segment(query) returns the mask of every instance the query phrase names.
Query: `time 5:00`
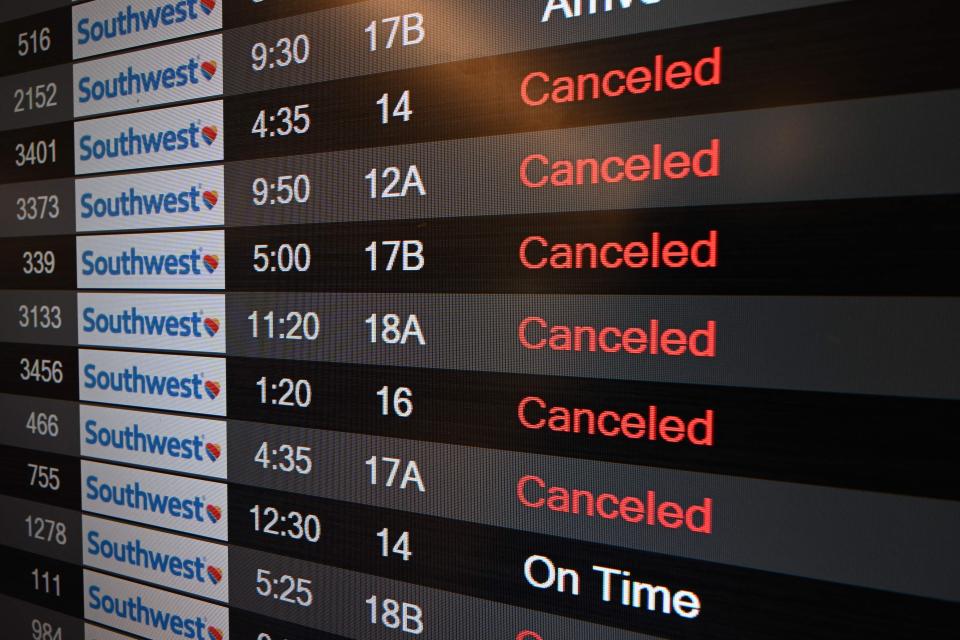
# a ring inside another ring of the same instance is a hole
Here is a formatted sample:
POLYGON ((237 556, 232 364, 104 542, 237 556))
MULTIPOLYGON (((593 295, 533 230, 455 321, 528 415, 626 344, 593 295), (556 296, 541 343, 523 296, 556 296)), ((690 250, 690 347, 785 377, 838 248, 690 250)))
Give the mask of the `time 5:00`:
POLYGON ((303 243, 294 244, 284 243, 274 248, 267 244, 255 244, 253 251, 253 268, 256 273, 275 272, 287 273, 292 271, 301 272, 307 272, 310 268, 312 257, 310 245, 303 243))

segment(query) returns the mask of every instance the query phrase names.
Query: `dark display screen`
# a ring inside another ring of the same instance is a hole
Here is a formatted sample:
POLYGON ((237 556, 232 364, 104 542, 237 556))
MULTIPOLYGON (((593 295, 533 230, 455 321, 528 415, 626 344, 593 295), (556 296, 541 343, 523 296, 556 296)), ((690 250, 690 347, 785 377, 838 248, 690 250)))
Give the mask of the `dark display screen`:
POLYGON ((12 640, 598 640, 950 638, 960 629, 960 146, 960 31, 947 1, 763 0, 33 0, 0 4, 0 470, 0 638, 12 640))

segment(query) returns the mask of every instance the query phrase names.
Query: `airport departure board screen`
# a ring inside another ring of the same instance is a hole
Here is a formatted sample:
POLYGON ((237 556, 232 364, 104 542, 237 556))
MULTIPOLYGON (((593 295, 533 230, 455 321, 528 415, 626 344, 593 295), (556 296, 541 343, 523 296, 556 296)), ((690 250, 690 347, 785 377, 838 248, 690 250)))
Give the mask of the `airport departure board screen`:
POLYGON ((960 35, 952 2, 872 0, 4 0, 0 5, 0 636, 4 640, 727 640, 943 639, 960 637, 960 35))

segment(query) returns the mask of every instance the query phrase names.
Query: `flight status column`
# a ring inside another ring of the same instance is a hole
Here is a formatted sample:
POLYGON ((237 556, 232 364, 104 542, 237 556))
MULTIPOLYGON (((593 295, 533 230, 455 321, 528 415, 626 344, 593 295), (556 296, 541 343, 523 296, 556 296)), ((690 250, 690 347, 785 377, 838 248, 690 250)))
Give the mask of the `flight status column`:
POLYGON ((0 192, 1 340, 0 545, 8 562, 0 604, 11 638, 38 640, 647 640, 949 637, 960 609, 960 491, 956 482, 960 292, 955 276, 960 71, 947 65, 960 39, 938 3, 771 0, 765 3, 686 3, 673 0, 403 0, 38 0, 1 9, 0 192))

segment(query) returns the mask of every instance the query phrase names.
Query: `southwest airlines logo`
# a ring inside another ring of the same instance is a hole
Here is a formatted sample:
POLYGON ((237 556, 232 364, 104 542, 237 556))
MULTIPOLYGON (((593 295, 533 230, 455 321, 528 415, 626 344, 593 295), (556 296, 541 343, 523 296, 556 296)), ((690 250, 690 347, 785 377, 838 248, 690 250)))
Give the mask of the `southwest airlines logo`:
POLYGON ((182 639, 187 640, 228 640, 228 609, 220 605, 211 604, 151 587, 144 586, 84 569, 85 617, 92 621, 156 640, 182 639))
POLYGON ((223 601, 227 599, 227 549, 222 545, 83 515, 84 564, 112 572, 223 601))
POLYGON ((78 83, 77 99, 80 104, 133 96, 139 100, 141 95, 154 93, 162 89, 170 90, 200 83, 200 69, 204 79, 209 81, 216 75, 217 63, 214 59, 201 62, 199 58, 191 58, 180 64, 175 63, 152 67, 142 70, 129 66, 124 70, 104 79, 94 78, 88 75, 80 76, 78 83))
POLYGON ((83 508, 90 512, 175 530, 225 540, 227 532, 224 511, 227 497, 225 485, 219 483, 87 461, 82 461, 81 466, 83 480, 82 493, 83 508))
POLYGON ((165 491, 155 492, 143 487, 139 481, 117 484, 104 481, 94 474, 85 478, 86 498, 89 502, 99 502, 110 503, 134 511, 141 511, 160 516, 203 522, 207 519, 214 524, 220 521, 222 514, 221 507, 211 503, 207 503, 204 497, 197 495, 172 495, 165 491))
POLYGON ((153 111, 75 122, 75 156, 76 172, 80 174, 198 162, 223 160, 223 142, 221 132, 223 117, 222 100, 153 111))
POLYGON ((187 556, 181 553, 170 553, 155 549, 144 543, 139 537, 131 536, 119 539, 114 539, 103 535, 97 528, 86 532, 85 539, 86 545, 85 554, 92 558, 102 557, 115 560, 132 568, 143 569, 183 579, 187 584, 183 587, 193 587, 195 583, 217 585, 223 578, 222 568, 207 564, 206 559, 200 556, 187 556))
POLYGON ((88 333, 115 334, 133 336, 143 336, 190 337, 201 338, 205 336, 214 337, 219 333, 220 320, 196 311, 185 315, 164 314, 160 315, 143 313, 134 305, 122 312, 114 315, 100 313, 93 307, 85 307, 81 310, 82 322, 81 331, 88 333))
POLYGON ((155 467, 168 471, 176 471, 221 478, 226 478, 226 429, 224 421, 82 405, 80 409, 81 433, 81 455, 112 461, 155 467))
POLYGON ((128 234, 104 236, 82 236, 77 238, 77 270, 78 288, 181 289, 223 289, 225 280, 223 264, 224 238, 223 230, 159 234, 128 234))
POLYGON ((204 190, 203 185, 193 185, 179 191, 140 192, 134 186, 110 199, 96 199, 89 193, 82 195, 80 212, 81 218, 100 217, 117 217, 146 216, 162 214, 195 213, 203 211, 201 204, 208 210, 212 210, 219 202, 219 193, 215 190, 204 190))
POLYGON ((78 6, 73 8, 73 23, 74 27, 73 46, 74 58, 79 58, 203 32, 220 28, 222 24, 221 0, 102 0, 98 2, 78 6))
POLYGON ((141 254, 136 251, 138 247, 134 246, 115 256, 98 257, 93 249, 84 252, 82 258, 83 274, 137 276, 137 277, 161 274, 170 275, 202 275, 200 267, 201 263, 208 273, 215 273, 219 266, 219 257, 214 254, 205 253, 202 248, 195 248, 185 253, 141 254))
POLYGON ((222 448, 219 443, 207 442, 202 436, 196 435, 192 437, 180 438, 156 434, 141 430, 138 423, 119 429, 100 426, 92 420, 84 424, 84 443, 88 445, 98 445, 105 449, 111 448, 126 452, 149 454, 153 456, 216 463, 222 455, 222 448))
POLYGON ((224 186, 224 169, 219 166, 83 179, 76 181, 75 191, 78 231, 123 230, 181 227, 218 226, 223 224, 224 216, 223 194, 224 186))
POLYGON ((225 416, 226 394, 222 382, 225 378, 225 361, 221 358, 161 355, 157 354, 80 350, 80 396, 82 400, 225 416))
POLYGON ((87 389, 95 388, 135 394, 144 394, 158 396, 169 396, 175 398, 185 398, 202 399, 200 392, 201 387, 212 401, 220 394, 220 385, 217 381, 204 380, 204 375, 195 373, 190 376, 155 375, 143 372, 137 365, 125 368, 120 371, 99 370, 95 364, 87 364, 83 370, 83 386, 87 389))
POLYGON ((154 127, 143 130, 130 126, 120 129, 118 135, 97 137, 87 134, 80 137, 79 143, 80 153, 79 158, 80 162, 96 159, 126 157, 155 154, 164 151, 169 152, 200 148, 200 137, 209 147, 218 137, 218 127, 212 124, 203 125, 203 121, 196 121, 178 128, 162 127, 154 127))
POLYGON ((223 86, 220 64, 222 57, 222 35, 214 36, 139 51, 75 65, 73 70, 74 84, 74 116, 84 116, 119 110, 141 108, 166 103, 210 97, 222 94, 223 86))
POLYGON ((126 347, 148 349, 223 353, 225 349, 224 312, 224 295, 124 294, 103 294, 81 293, 78 297, 78 343, 85 345, 126 347))

